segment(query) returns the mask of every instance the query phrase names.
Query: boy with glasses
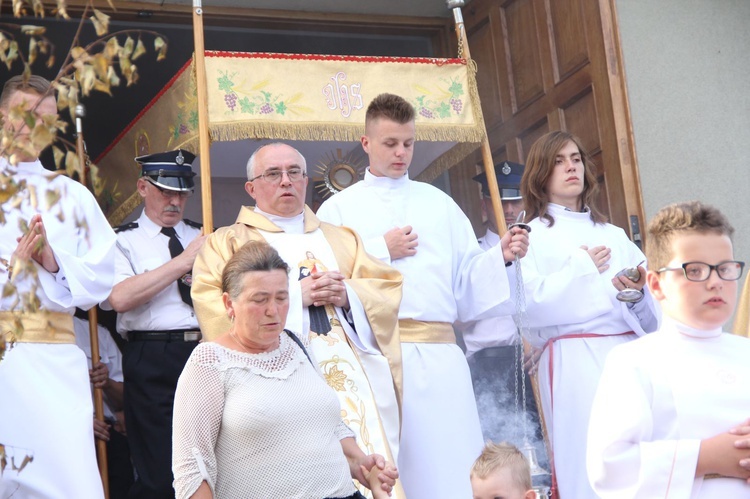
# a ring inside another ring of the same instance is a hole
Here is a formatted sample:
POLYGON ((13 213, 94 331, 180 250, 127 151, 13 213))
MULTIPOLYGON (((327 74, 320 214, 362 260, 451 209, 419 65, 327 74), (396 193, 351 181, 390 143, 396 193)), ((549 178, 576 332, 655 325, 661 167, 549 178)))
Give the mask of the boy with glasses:
POLYGON ((737 284, 745 263, 734 260, 732 241, 733 228, 717 209, 696 201, 664 207, 650 223, 647 256, 651 268, 647 275, 649 290, 660 304, 665 317, 658 332, 614 348, 607 358, 592 410, 588 438, 587 467, 592 488, 602 497, 613 498, 651 497, 684 498, 750 497, 750 434, 748 383, 750 376, 750 340, 722 332, 722 326, 732 315, 736 306, 737 284))

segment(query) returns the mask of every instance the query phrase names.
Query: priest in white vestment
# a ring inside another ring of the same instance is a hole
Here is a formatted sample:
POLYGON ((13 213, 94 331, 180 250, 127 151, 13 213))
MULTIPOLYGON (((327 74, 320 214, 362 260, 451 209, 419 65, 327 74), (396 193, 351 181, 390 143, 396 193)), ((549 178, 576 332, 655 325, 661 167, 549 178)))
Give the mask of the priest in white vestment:
POLYGON ((456 320, 467 321, 512 314, 515 309, 508 286, 507 265, 526 252, 527 238, 525 231, 518 229, 516 236, 507 232, 498 245, 484 252, 479 248, 470 221, 450 197, 431 185, 410 180, 407 171, 411 162, 415 137, 415 115, 413 107, 401 97, 382 93, 368 107, 362 145, 371 162, 363 180, 335 195, 323 204, 318 213, 322 220, 352 228, 360 233, 369 253, 389 263, 404 276, 403 298, 398 316, 403 360, 404 398, 399 467, 408 498, 453 499, 471 498, 470 468, 484 446, 467 360, 456 343, 452 325, 456 320))
MULTIPOLYGON (((289 275, 290 306, 285 327, 295 333, 309 335, 310 349, 326 380, 339 396, 343 420, 355 433, 357 442, 366 454, 378 453, 394 464, 398 457, 399 418, 402 376, 396 316, 401 296, 401 276, 397 272, 366 254, 358 236, 351 230, 323 223, 304 204, 307 181, 305 160, 297 150, 285 144, 275 143, 260 147, 249 159, 246 189, 256 202, 256 208, 242 207, 235 224, 219 229, 208 237, 194 265, 191 295, 203 335, 211 339, 228 330, 230 325, 221 297, 221 276, 225 264, 240 247, 250 240, 265 240, 275 248, 292 269, 289 275)), ((393 497, 405 498, 399 480, 393 490, 393 497)))
MULTIPOLYGON (((22 151, 15 151, 19 163, 14 166, 0 156, 0 175, 22 186, 16 194, 2 202, 3 221, 0 226, 0 286, 4 291, 0 303, 0 324, 8 350, 0 363, 0 442, 4 446, 3 471, 0 477, 0 497, 102 498, 103 489, 96 462, 92 420, 93 408, 86 356, 76 344, 72 317, 76 306, 88 309, 107 297, 113 284, 115 236, 94 198, 85 187, 69 178, 46 170, 37 158, 22 151), (36 299, 39 311, 31 310, 36 299), (18 303, 19 299, 26 300, 25 307, 18 303), (23 470, 12 470, 24 463, 23 470), (25 455, 34 459, 25 463, 25 455)), ((6 81, 0 103, 6 130, 14 126, 23 133, 24 125, 9 118, 9 110, 23 105, 38 116, 57 115, 57 106, 48 81, 33 75, 26 84, 21 76, 6 81)), ((8 184, 4 192, 13 191, 8 184)))
POLYGON ((607 359, 593 406, 589 431, 587 465, 590 481, 596 493, 605 498, 672 498, 677 499, 750 498, 750 449, 736 447, 734 442, 747 438, 727 431, 742 424, 750 415, 748 384, 750 377, 750 339, 723 332, 721 327, 731 316, 736 305, 738 280, 742 273, 743 263, 735 261, 730 237, 733 230, 724 216, 715 208, 693 202, 668 206, 660 211, 649 225, 648 256, 654 269, 648 272, 648 284, 665 314, 664 322, 656 333, 613 348, 607 359))
POLYGON ((526 219, 531 227, 529 252, 522 265, 531 346, 542 350, 538 371, 539 390, 548 438, 551 444, 554 485, 563 499, 598 499, 589 485, 585 470, 586 438, 591 404, 607 353, 614 346, 655 330, 658 322, 655 304, 645 284, 645 256, 620 228, 607 223, 595 204, 597 189, 593 166, 577 138, 569 133, 556 131, 543 136, 532 145, 526 163, 521 186, 526 208, 526 219), (617 293, 626 287, 644 292, 637 303, 624 303, 616 298, 617 293), (623 268, 640 267, 641 278, 637 282, 615 275, 623 268))

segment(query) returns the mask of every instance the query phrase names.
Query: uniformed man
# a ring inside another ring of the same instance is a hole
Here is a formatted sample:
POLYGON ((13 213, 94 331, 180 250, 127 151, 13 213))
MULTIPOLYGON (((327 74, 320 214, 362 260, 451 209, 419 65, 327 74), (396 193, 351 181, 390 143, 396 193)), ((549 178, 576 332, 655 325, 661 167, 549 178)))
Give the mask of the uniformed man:
MULTIPOLYGON (((515 425, 516 398, 519 402, 519 413, 523 385, 521 381, 522 367, 516 362, 518 337, 516 324, 510 315, 460 325, 465 343, 484 437, 496 441, 514 441, 520 446, 521 428, 515 425)), ((524 208, 520 188, 520 183, 524 168, 521 164, 505 161, 495 165, 494 169, 498 184, 506 227, 516 222, 524 208)), ((480 245, 485 251, 500 243, 498 224, 492 206, 486 172, 472 178, 482 185, 483 207, 487 217, 487 229, 484 236, 478 240, 480 245)), ((539 434, 538 414, 528 376, 526 382, 526 410, 532 423, 529 427, 530 437, 539 434)))
POLYGON ((195 191, 191 163, 196 157, 184 149, 138 157, 136 161, 142 166, 142 175, 137 182, 137 190, 144 201, 144 210, 137 221, 118 228, 115 285, 107 302, 118 312, 117 331, 130 341, 123 359, 125 383, 125 421, 133 460, 138 475, 128 497, 143 499, 154 498, 173 498, 171 462, 172 409, 177 380, 189 356, 201 337, 190 296, 194 260, 205 239, 198 224, 182 219, 187 198, 195 191))

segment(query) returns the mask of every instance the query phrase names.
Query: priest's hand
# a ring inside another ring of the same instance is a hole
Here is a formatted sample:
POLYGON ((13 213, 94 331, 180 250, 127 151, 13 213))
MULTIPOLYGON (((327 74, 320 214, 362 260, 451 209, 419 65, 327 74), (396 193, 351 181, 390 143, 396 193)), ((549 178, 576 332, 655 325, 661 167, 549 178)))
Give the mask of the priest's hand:
POLYGON ((59 266, 56 261, 53 251, 47 241, 46 231, 42 221, 41 215, 34 215, 29 222, 29 230, 22 236, 17 239, 18 245, 11 260, 12 262, 19 259, 25 261, 32 259, 38 263, 46 270, 51 273, 55 273, 59 271, 59 266))
POLYGON ((302 293, 303 306, 308 307, 312 305, 317 306, 323 306, 328 304, 346 309, 349 309, 349 302, 344 281, 345 277, 338 272, 332 271, 326 272, 317 272, 299 281, 302 293))
POLYGON ((528 250, 529 244, 528 232, 524 229, 519 227, 513 227, 503 235, 500 242, 504 259, 506 263, 515 261, 516 255, 519 258, 523 258, 526 254, 528 250))
POLYGON ((750 481, 750 449, 736 446, 743 441, 731 432, 725 432, 701 441, 695 476, 697 477, 714 474, 734 478, 739 478, 750 481))
POLYGON ((391 261, 410 256, 414 256, 417 252, 416 248, 418 245, 418 237, 411 226, 405 226, 400 228, 396 227, 384 234, 384 238, 390 255, 391 261))
MULTIPOLYGON (((609 264, 607 263, 611 257, 611 249, 604 246, 597 246, 590 248, 585 245, 579 247, 588 253, 600 274, 609 269, 609 264)), ((645 280, 645 271, 643 274, 645 280)))

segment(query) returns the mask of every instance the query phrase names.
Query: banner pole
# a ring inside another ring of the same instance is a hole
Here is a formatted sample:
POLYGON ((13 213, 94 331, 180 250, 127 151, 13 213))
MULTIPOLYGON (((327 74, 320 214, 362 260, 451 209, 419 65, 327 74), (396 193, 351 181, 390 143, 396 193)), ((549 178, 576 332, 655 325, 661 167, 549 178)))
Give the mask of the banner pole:
MULTIPOLYGON (((82 129, 82 119, 85 115, 85 107, 80 103, 75 107, 76 147, 80 167, 79 180, 84 186, 88 188, 85 147, 82 129)), ((95 305, 88 312, 89 329, 92 367, 100 362, 100 354, 98 336, 98 326, 97 309, 95 305)), ((104 491, 105 498, 109 499, 109 486, 106 441, 95 438, 97 459, 104 491)), ((104 422, 103 398, 103 392, 100 387, 93 388, 95 418, 99 421, 104 422)))
POLYGON ((213 233, 212 190, 210 160, 210 146, 207 85, 205 63, 205 55, 203 21, 203 11, 200 0, 193 0, 194 59, 198 110, 199 134, 199 149, 201 180, 201 196, 203 219, 203 234, 213 233))

